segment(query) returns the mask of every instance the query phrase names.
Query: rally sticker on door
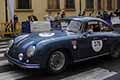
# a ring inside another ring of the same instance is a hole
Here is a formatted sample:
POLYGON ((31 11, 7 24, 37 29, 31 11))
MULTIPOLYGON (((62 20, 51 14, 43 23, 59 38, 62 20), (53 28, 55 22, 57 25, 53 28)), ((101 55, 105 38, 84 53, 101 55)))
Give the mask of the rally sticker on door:
POLYGON ((102 40, 93 40, 92 43, 92 47, 95 52, 100 52, 103 46, 103 44, 102 40))

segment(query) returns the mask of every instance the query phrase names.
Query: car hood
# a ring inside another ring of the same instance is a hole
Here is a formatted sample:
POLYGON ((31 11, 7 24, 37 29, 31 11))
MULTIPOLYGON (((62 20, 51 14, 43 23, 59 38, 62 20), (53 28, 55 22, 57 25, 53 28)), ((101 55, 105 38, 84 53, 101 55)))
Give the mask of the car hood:
POLYGON ((69 35, 74 35, 76 34, 72 32, 60 31, 52 31, 50 32, 44 32, 38 33, 34 33, 23 35, 16 37, 14 41, 15 41, 14 44, 15 44, 20 47, 20 46, 24 46, 25 48, 32 44, 36 44, 41 41, 48 40, 49 42, 49 39, 55 39, 60 38, 58 39, 65 37, 66 38, 71 36, 69 35), (25 45, 26 45, 26 46, 25 47, 25 45))

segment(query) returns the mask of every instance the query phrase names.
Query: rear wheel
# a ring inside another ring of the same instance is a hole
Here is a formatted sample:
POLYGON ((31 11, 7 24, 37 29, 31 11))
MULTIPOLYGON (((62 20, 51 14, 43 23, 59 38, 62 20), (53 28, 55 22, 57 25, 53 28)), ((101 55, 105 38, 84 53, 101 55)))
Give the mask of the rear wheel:
POLYGON ((120 56, 120 46, 117 46, 113 48, 111 53, 111 57, 115 58, 119 58, 120 56))
POLYGON ((52 52, 53 53, 49 56, 48 63, 48 72, 53 73, 59 73, 63 71, 63 69, 64 71, 68 63, 68 59, 66 55, 63 51, 56 51, 52 52))

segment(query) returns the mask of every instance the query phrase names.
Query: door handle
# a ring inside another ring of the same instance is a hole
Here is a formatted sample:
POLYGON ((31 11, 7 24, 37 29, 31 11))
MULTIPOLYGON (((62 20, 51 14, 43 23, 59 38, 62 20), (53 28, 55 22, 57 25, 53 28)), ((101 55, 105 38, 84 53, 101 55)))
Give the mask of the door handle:
POLYGON ((108 38, 104 38, 101 40, 108 40, 108 38))
POLYGON ((94 39, 95 40, 99 38, 96 37, 92 39, 94 39))
MULTIPOLYGON (((104 38, 101 40, 108 40, 108 38, 104 38)), ((100 39, 96 37, 97 38, 92 38, 95 40, 100 39)))

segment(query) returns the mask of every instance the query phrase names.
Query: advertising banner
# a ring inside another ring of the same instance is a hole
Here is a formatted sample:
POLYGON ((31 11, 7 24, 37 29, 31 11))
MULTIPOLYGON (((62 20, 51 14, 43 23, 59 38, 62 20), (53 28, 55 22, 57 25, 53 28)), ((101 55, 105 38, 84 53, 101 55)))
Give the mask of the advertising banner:
POLYGON ((11 19, 13 23, 14 21, 14 0, 7 0, 9 12, 10 17, 10 21, 11 19))

